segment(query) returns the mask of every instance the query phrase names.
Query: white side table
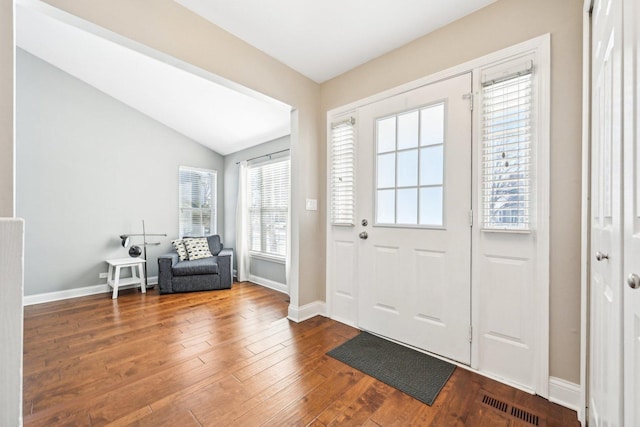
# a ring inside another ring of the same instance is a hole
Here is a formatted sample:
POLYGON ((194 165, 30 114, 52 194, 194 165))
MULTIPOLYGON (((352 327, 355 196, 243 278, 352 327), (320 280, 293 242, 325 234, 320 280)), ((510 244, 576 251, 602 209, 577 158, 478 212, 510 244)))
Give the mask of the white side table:
POLYGON ((146 293, 146 287, 144 281, 144 277, 143 266, 146 260, 137 258, 124 258, 120 259, 116 259, 106 260, 109 266, 108 269, 107 284, 113 288, 112 300, 118 298, 118 290, 120 286, 133 285, 140 286, 142 293, 146 293), (131 271, 131 277, 124 279, 120 278, 121 269, 129 267, 131 271), (136 272, 136 267, 138 271, 136 272))

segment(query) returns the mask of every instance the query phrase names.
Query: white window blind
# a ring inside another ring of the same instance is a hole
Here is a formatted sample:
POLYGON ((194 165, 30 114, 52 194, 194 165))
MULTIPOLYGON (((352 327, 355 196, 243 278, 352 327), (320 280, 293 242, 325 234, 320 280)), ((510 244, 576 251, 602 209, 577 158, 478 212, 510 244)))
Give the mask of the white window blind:
POLYGON ((249 238, 249 251, 279 258, 286 257, 290 176, 290 159, 286 158, 266 163, 250 166, 248 172, 249 238))
POLYGON ((331 129, 331 164, 330 168, 331 178, 331 224, 339 226, 353 226, 355 222, 355 119, 349 117, 349 119, 332 124, 331 129))
POLYGON ((533 78, 531 61, 524 69, 506 74, 494 79, 484 81, 482 91, 482 128, 483 148, 482 167, 483 175, 482 200, 483 208, 482 215, 484 229, 513 230, 528 230, 530 226, 531 197, 532 125, 532 78, 533 78))
POLYGON ((179 167, 179 236, 203 236, 216 234, 217 214, 217 171, 199 169, 184 167, 179 167))

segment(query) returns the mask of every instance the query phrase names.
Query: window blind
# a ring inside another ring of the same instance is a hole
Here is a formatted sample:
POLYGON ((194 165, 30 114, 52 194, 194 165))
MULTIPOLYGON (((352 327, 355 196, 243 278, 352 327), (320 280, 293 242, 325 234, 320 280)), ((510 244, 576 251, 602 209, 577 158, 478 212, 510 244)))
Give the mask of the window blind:
POLYGON ((179 167, 179 236, 204 236, 218 233, 216 228, 217 220, 217 172, 215 171, 190 168, 184 167, 179 167))
POLYGON ((287 158, 248 167, 248 171, 249 241, 249 250, 255 252, 282 258, 286 257, 290 172, 290 162, 287 158))
POLYGON ((331 178, 331 194, 330 198, 331 204, 331 224, 339 226, 353 226, 355 223, 355 118, 349 118, 349 119, 332 124, 331 129, 331 164, 330 168, 331 178))
POLYGON ((482 166, 483 184, 482 205, 483 228, 488 229, 517 230, 528 230, 530 226, 531 193, 531 179, 532 101, 532 66, 496 79, 484 81, 482 91, 482 133, 483 143, 482 166))

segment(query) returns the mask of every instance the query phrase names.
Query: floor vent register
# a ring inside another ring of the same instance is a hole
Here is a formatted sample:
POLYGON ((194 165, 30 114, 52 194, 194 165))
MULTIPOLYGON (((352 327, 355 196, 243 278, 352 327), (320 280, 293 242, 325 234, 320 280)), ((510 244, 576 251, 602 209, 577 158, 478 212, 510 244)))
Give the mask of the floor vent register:
POLYGON ((510 404, 494 397, 486 393, 480 393, 481 403, 503 413, 509 417, 526 423, 534 426, 543 427, 547 427, 546 418, 510 404))

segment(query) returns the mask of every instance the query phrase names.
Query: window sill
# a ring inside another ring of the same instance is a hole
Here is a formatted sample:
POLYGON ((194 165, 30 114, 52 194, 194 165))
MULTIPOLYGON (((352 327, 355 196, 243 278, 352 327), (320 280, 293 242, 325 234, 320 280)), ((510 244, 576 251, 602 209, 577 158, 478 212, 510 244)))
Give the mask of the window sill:
POLYGON ((519 229, 497 228, 482 228, 481 231, 485 233, 493 233, 514 234, 531 234, 533 233, 532 229, 519 229))
POLYGON ((280 264, 285 264, 287 260, 283 257, 262 253, 254 252, 249 252, 250 259, 251 258, 253 258, 280 264))

